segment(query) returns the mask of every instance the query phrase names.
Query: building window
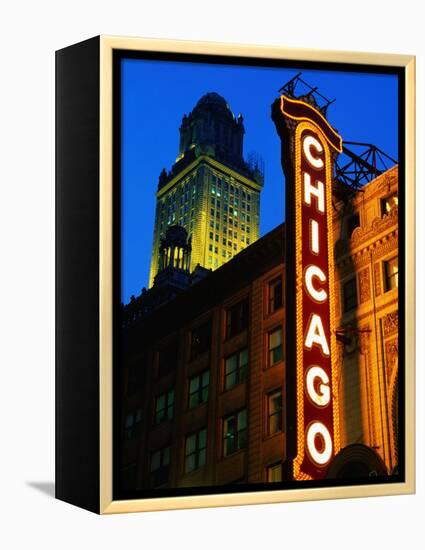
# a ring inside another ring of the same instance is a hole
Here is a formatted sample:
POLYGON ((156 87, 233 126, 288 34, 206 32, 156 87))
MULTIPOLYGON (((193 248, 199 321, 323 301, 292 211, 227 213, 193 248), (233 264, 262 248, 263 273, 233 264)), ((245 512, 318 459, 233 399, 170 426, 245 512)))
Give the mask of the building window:
POLYGON ((206 427, 198 432, 190 435, 186 437, 185 452, 185 472, 188 473, 198 469, 204 466, 206 462, 207 433, 206 427))
POLYGON ((282 431, 282 393, 281 388, 267 395, 267 435, 272 435, 282 431))
POLYGON ((192 359, 205 352, 209 350, 210 346, 211 334, 211 322, 209 321, 191 331, 191 357, 192 359))
POLYGON ((142 418, 142 409, 140 408, 134 412, 128 413, 125 418, 125 439, 130 440, 135 439, 137 434, 137 430, 140 425, 142 418))
POLYGON ((397 193, 395 193, 385 198, 381 199, 381 214, 382 216, 387 214, 393 210, 393 209, 398 207, 398 197, 397 193))
POLYGON ((165 421, 172 419, 173 415, 174 405, 174 388, 165 393, 158 395, 155 399, 155 411, 154 420, 155 424, 159 424, 165 421))
POLYGON ((269 283, 268 288, 268 310, 270 314, 274 312, 278 309, 282 307, 283 303, 282 284, 282 278, 280 277, 269 283))
POLYGON ((348 218, 346 223, 347 231, 347 235, 350 239, 353 232, 356 228, 360 226, 360 218, 359 214, 354 214, 348 218))
POLYGON ((282 480, 282 465, 281 463, 277 463, 267 467, 267 482, 281 482, 282 480))
POLYGON ((189 383, 189 400, 188 404, 189 408, 193 408, 207 401, 208 400, 209 382, 209 378, 210 374, 208 369, 200 374, 190 378, 189 383))
POLYGON ((398 256, 383 262, 384 267, 385 287, 386 292, 396 288, 398 288, 398 256))
POLYGON ((249 306, 248 299, 245 299, 234 306, 227 310, 226 315, 226 337, 229 338, 237 334, 246 329, 248 325, 249 311, 249 306))
POLYGON ((168 482, 170 459, 170 447, 165 447, 152 453, 150 463, 151 485, 155 487, 161 486, 168 482))
POLYGON ((223 455, 228 456, 246 447, 247 441, 247 411, 245 409, 224 419, 223 426, 223 455))
POLYGON ((175 371, 176 369, 178 352, 177 351, 177 339, 173 339, 173 340, 158 352, 158 376, 160 377, 165 376, 175 371))
POLYGON ((226 389, 233 387, 233 386, 242 382, 246 379, 247 375, 248 361, 248 349, 244 349, 230 356, 225 359, 224 387, 226 389))
POLYGON ((283 356, 282 333, 282 328, 280 327, 268 333, 268 366, 272 366, 282 360, 283 356))
POLYGON ((344 312, 350 311, 356 308, 357 304, 357 291, 356 278, 354 277, 343 284, 343 296, 344 312))

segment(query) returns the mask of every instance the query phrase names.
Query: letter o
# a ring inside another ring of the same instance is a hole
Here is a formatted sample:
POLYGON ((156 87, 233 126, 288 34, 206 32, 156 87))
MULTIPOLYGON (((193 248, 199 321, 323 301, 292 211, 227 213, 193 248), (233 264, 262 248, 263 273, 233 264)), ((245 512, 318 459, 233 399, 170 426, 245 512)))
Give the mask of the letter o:
POLYGON ((311 458, 317 465, 322 466, 326 465, 332 457, 333 446, 331 437, 329 432, 325 425, 318 421, 311 423, 307 430, 307 448, 311 458), (321 435, 324 445, 322 450, 318 450, 316 446, 316 437, 321 435))

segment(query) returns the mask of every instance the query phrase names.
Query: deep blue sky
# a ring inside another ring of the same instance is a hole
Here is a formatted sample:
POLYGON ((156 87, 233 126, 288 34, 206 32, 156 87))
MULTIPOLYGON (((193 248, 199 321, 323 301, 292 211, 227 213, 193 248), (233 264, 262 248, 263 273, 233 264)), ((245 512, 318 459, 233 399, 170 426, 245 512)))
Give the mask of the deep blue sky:
POLYGON ((264 68, 126 59, 122 63, 122 301, 127 304, 132 294, 138 295, 148 283, 152 246, 156 191, 159 173, 164 167, 169 170, 178 154, 179 128, 183 115, 189 113, 203 94, 214 91, 224 97, 235 115, 243 113, 245 127, 244 154, 246 158, 250 152, 256 152, 264 159, 265 183, 261 196, 260 234, 264 235, 284 220, 284 182, 281 165, 279 140, 270 116, 270 105, 278 95, 278 89, 298 72, 302 71, 302 79, 319 88, 319 92, 330 99, 337 99, 328 109, 328 120, 339 132, 344 140, 373 143, 397 160, 397 77, 390 75, 384 75, 296 69, 264 68))

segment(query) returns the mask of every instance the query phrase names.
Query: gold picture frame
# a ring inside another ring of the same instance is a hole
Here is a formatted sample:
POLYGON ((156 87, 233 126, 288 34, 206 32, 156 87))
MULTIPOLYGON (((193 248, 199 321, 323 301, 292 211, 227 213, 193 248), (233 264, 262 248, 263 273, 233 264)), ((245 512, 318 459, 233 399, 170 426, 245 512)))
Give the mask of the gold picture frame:
MULTIPOLYGON (((85 497, 74 496, 69 488, 70 484, 63 480, 68 466, 73 470, 68 477, 75 483, 78 473, 75 465, 71 467, 63 456, 71 456, 73 451, 61 434, 65 430, 72 411, 64 412, 65 406, 59 406, 57 465, 57 497, 103 514, 224 506, 392 495, 414 493, 415 489, 415 228, 415 58, 411 56, 373 53, 308 50, 264 46, 101 36, 91 41, 94 63, 92 70, 98 65, 99 76, 98 87, 98 166, 99 170, 98 199, 98 339, 96 343, 98 363, 89 367, 96 370, 98 384, 98 474, 90 505, 85 502, 85 497), (114 133, 113 72, 113 57, 116 50, 170 54, 185 54, 294 61, 298 62, 339 63, 367 66, 397 67, 404 71, 405 85, 404 95, 405 143, 404 157, 406 190, 405 195, 405 293, 404 297, 405 315, 405 376, 404 393, 405 415, 405 482, 385 484, 352 485, 243 492, 113 500, 113 493, 113 284, 113 213, 114 191, 113 143, 114 133)), ((58 402, 66 391, 78 393, 77 386, 65 389, 61 386, 63 374, 68 367, 61 360, 60 349, 57 364, 58 402)), ((66 52, 76 47, 71 47, 58 52, 58 65, 59 91, 66 80, 66 52)), ((58 227, 62 236, 63 209, 58 214, 58 227)), ((63 132, 64 116, 59 116, 57 132, 63 132)), ((67 154, 62 146, 67 141, 62 138, 59 156, 67 154)), ((58 292, 67 292, 67 283, 62 283, 58 292)), ((59 174, 56 184, 61 188, 63 177, 59 174)), ((58 322, 62 322, 62 310, 59 304, 58 322)), ((82 471, 80 483, 89 483, 82 471)), ((63 241, 59 240, 58 246, 63 246, 63 241)), ((63 270, 68 265, 64 259, 63 270)))

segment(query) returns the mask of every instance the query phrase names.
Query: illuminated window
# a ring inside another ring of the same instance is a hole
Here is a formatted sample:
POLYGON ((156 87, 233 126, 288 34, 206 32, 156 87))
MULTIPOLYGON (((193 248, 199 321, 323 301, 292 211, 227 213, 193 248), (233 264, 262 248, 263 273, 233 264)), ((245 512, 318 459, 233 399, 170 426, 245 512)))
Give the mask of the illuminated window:
POLYGON ((248 363, 248 349, 244 349, 230 356, 225 359, 224 386, 225 389, 228 389, 246 380, 247 375, 248 363))
POLYGON ((124 427, 125 435, 125 439, 130 440, 135 439, 139 427, 141 423, 142 417, 142 409, 140 408, 134 412, 128 413, 125 418, 125 423, 124 427))
POLYGON ((385 291, 389 291, 393 289, 398 288, 398 256, 383 262, 384 267, 385 287, 385 291))
POLYGON ((282 392, 280 389, 267 395, 267 435, 272 435, 281 431, 282 431, 282 392))
POLYGON ((211 323, 210 321, 192 330, 191 337, 191 357, 192 359, 203 353, 204 353, 210 349, 211 333, 211 323))
POLYGON ((237 334, 246 329, 248 325, 249 311, 249 306, 248 299, 245 299, 234 306, 227 310, 226 315, 226 337, 228 338, 233 336, 237 334))
POLYGON ((381 215, 385 215, 392 211, 393 209, 398 207, 398 197, 397 193, 395 193, 383 199, 381 199, 381 215))
POLYGON ((198 469, 204 466, 206 462, 207 433, 206 428, 205 428, 197 432, 186 437, 185 452, 185 472, 188 473, 198 469))
POLYGON ((155 408, 154 423, 159 424, 165 421, 169 420, 173 417, 174 403, 174 389, 167 392, 159 395, 155 399, 155 408))
POLYGON ((281 482, 282 480, 282 465, 281 463, 277 463, 267 467, 267 482, 281 482))
POLYGON ((192 377, 189 381, 189 400, 188 404, 189 408, 193 408, 207 401, 208 399, 209 383, 209 379, 210 375, 209 370, 207 370, 198 375, 192 377))
POLYGON ((360 218, 359 214, 354 214, 348 218, 346 223, 347 233, 348 238, 350 238, 353 232, 356 228, 360 226, 360 218))
POLYGON ((278 309, 282 307, 283 303, 282 286, 282 278, 280 277, 269 283, 268 288, 268 310, 270 314, 274 312, 278 309))
POLYGON ((170 456, 170 447, 165 447, 156 451, 151 454, 150 464, 151 486, 157 487, 166 484, 168 481, 169 474, 170 456))
POLYGON ((224 419, 223 424, 223 455, 228 456, 247 446, 247 411, 245 409, 224 419))
POLYGON ((282 328, 280 327, 268 333, 268 366, 272 366, 282 360, 283 356, 282 333, 282 328))
POLYGON ((343 296, 344 312, 351 311, 357 307, 357 292, 356 277, 354 277, 343 284, 343 296))

